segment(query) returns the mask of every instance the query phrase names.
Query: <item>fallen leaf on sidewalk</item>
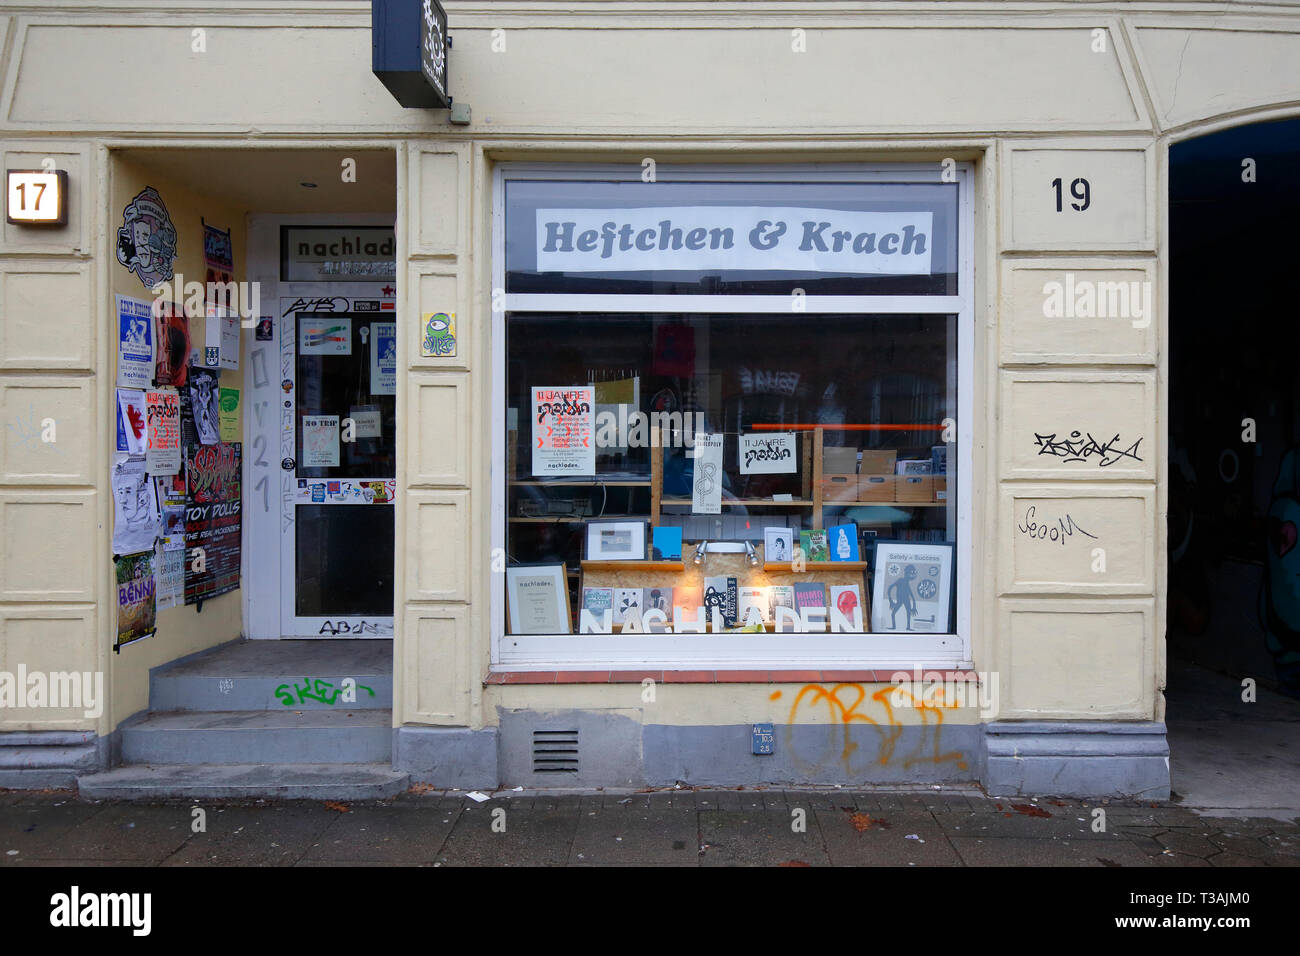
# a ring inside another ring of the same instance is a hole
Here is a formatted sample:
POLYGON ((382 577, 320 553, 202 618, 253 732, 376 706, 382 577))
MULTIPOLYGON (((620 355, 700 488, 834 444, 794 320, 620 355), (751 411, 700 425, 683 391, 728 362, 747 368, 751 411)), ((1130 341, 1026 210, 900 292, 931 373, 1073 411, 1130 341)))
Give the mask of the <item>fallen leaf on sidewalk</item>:
POLYGON ((435 790, 434 784, 426 783, 421 783, 417 782, 410 787, 408 791, 409 793, 422 794, 435 790))
POLYGON ((1013 804, 1012 809, 1024 815, 1036 817, 1045 817, 1050 818, 1051 814, 1039 807, 1028 804, 1013 804))
POLYGON ((347 804, 335 801, 324 801, 324 807, 329 810, 336 812, 343 813, 350 812, 350 808, 347 804))
POLYGON ((794 860, 779 863, 778 867, 811 867, 811 864, 802 861, 794 860))

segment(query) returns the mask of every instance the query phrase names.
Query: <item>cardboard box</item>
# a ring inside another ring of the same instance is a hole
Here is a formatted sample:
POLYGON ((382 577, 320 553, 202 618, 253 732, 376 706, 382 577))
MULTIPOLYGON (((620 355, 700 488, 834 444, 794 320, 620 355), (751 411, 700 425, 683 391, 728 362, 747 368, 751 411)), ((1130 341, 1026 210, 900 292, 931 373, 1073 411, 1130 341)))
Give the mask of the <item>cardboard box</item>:
POLYGON ((896 492, 896 500, 902 502, 930 502, 934 500, 934 480, 932 476, 926 475, 898 475, 897 479, 896 492))
POLYGON ((823 473, 827 475, 834 474, 844 475, 857 473, 857 463, 858 449, 854 447, 823 447, 823 473))
POLYGON ((892 474, 863 474, 858 476, 858 501, 869 501, 890 502, 895 501, 896 488, 898 477, 892 474))
POLYGON ((896 450, 864 449, 861 454, 861 461, 860 474, 867 475, 891 475, 895 473, 896 450))
POLYGON ((947 480, 946 475, 937 475, 933 477, 934 502, 943 502, 947 500, 947 480))
POLYGON ((834 474, 832 475, 824 475, 822 479, 822 498, 824 502, 850 502, 858 500, 858 476, 854 474, 834 474))

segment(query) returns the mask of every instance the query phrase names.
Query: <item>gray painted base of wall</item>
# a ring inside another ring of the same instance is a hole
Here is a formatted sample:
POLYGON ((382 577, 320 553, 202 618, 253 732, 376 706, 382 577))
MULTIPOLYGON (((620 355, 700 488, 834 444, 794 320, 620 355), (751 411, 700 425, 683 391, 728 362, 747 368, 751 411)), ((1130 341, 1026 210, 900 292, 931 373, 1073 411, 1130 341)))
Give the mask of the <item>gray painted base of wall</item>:
POLYGON ((74 788, 78 776, 107 766, 109 743, 107 739, 97 737, 93 731, 38 731, 0 733, 0 788, 25 789, 74 788))
POLYGON ((1163 722, 1077 722, 995 722, 985 726, 986 760, 982 782, 990 795, 1050 795, 1072 797, 1137 797, 1166 801, 1170 795, 1169 752, 1163 722))
POLYGON ((405 725, 393 730, 393 769, 410 774, 411 781, 430 784, 440 788, 463 789, 495 789, 500 781, 498 766, 498 734, 496 729, 471 730, 467 728, 451 728, 405 725))

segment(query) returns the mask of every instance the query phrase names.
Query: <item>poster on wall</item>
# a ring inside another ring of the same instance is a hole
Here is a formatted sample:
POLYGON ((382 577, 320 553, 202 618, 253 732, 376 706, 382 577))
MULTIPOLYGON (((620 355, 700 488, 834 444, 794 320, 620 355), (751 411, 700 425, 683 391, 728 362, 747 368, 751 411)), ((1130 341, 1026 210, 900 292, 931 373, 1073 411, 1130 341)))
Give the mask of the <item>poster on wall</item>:
POLYGON ((207 368, 236 370, 239 365, 240 333, 240 316, 226 307, 211 303, 205 305, 204 330, 204 347, 200 358, 195 359, 193 363, 207 368))
POLYGON ((176 388, 150 389, 145 394, 148 429, 146 453, 146 468, 150 475, 174 475, 181 469, 180 396, 176 388))
POLYGON ((168 550, 160 543, 154 554, 156 608, 160 611, 168 608, 184 605, 184 582, 185 552, 183 548, 179 550, 168 550))
POLYGON ((115 649, 128 643, 152 635, 156 629, 156 596, 153 563, 154 551, 129 555, 116 558, 115 569, 117 597, 117 637, 115 649))
POLYGON ((117 229, 116 255, 119 262, 140 279, 144 287, 151 290, 163 282, 173 279, 173 264, 177 254, 177 233, 163 200, 155 188, 147 186, 130 201, 123 211, 123 225, 117 229))
POLYGON ((239 405, 240 389, 221 387, 219 391, 218 407, 220 440, 224 442, 233 442, 240 440, 238 411, 239 405))
POLYGON ((193 447, 187 451, 186 470, 188 497, 185 533, 184 601, 187 605, 237 589, 239 585, 242 531, 241 472, 241 445, 237 442, 193 447))
POLYGON ((155 539, 160 531, 160 519, 153 482, 147 472, 145 457, 116 453, 111 473, 111 484, 114 503, 113 552, 118 555, 131 554, 153 549, 155 539))
POLYGON ((376 395, 395 395, 397 358, 396 353, 396 323, 388 322, 372 322, 370 326, 371 351, 370 356, 370 393, 376 395))
POLYGON ((740 474, 787 474, 797 472, 794 433, 755 433, 739 435, 738 456, 740 474))
POLYGON ((220 441, 220 431, 218 406, 219 390, 219 379, 216 371, 191 365, 188 373, 187 384, 181 399, 181 416, 182 442, 186 447, 198 444, 213 445, 220 441))
POLYGON ((156 385, 163 386, 183 387, 186 383, 191 347, 189 321, 181 305, 169 302, 159 302, 155 316, 155 332, 156 352, 155 373, 156 385))
MULTIPOLYGON (((233 244, 230 230, 223 231, 202 221, 203 233, 203 245, 205 272, 205 287, 210 283, 229 283, 233 281, 233 244)), ((222 303, 229 310, 234 307, 234 303, 229 301, 222 303)))
POLYGON ((692 483, 692 514, 720 514, 721 508, 723 442, 724 434, 719 433, 695 435, 694 468, 692 483))
POLYGON ((307 468, 330 467, 338 467, 340 462, 339 439, 339 415, 309 415, 302 418, 302 437, 300 465, 307 468))
POLYGON ((153 335, 151 306, 149 302, 118 295, 116 301, 118 324, 118 348, 117 385, 123 388, 140 389, 148 388, 152 384, 154 373, 153 335))
POLYGON ((146 453, 147 435, 147 425, 144 390, 116 389, 116 395, 118 408, 116 450, 134 455, 142 455, 146 453))
POLYGON ((350 318, 331 317, 327 315, 315 316, 300 314, 298 318, 299 355, 352 355, 352 330, 350 318))
POLYGON ((184 538, 187 503, 187 483, 182 469, 175 475, 154 478, 161 519, 161 543, 163 550, 184 552, 185 542, 184 538))
POLYGON ((593 426, 595 403, 593 386, 572 387, 532 387, 532 475, 537 476, 562 475, 595 476, 595 443, 593 426))

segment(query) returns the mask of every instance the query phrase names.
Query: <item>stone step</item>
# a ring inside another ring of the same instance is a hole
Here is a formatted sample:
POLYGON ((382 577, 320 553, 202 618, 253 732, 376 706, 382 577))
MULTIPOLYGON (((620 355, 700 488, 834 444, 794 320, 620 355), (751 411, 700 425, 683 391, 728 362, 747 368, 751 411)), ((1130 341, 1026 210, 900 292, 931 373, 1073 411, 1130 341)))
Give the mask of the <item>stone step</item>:
POLYGON ((298 763, 269 766, 254 764, 130 765, 99 773, 80 776, 77 780, 80 796, 87 799, 244 798, 313 799, 346 801, 387 798, 401 793, 410 786, 409 774, 394 771, 389 763, 355 764, 298 763))
POLYGON ((246 641, 235 643, 153 669, 150 680, 150 709, 154 711, 187 711, 392 709, 393 689, 391 641, 246 641))
POLYGON ((392 730, 391 710, 331 710, 239 711, 213 712, 206 711, 152 712, 121 727, 121 759, 123 764, 232 764, 279 763, 365 764, 391 762, 392 730))

